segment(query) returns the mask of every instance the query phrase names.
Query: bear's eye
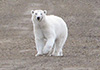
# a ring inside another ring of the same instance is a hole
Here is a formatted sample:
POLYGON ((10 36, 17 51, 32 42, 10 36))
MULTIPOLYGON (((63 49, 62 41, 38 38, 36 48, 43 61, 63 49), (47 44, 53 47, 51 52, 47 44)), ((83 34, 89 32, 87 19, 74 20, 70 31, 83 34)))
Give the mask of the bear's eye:
POLYGON ((34 14, 37 15, 37 13, 34 14))
POLYGON ((42 13, 41 14, 42 16, 42 13))

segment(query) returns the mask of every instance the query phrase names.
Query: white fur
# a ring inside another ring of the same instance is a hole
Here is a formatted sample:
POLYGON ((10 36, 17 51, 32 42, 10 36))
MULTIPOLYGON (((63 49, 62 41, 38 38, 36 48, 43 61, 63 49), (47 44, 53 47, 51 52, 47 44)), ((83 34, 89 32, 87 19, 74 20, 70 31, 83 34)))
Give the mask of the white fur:
POLYGON ((37 52, 36 56, 37 56, 45 54, 49 54, 55 56, 63 56, 63 50, 62 50, 68 35, 68 29, 66 24, 62 18, 52 15, 46 15, 47 11, 45 10, 46 11, 40 10, 34 10, 36 11, 32 11, 32 20, 34 28, 35 41, 36 45, 37 52), (40 20, 37 20, 37 17, 40 17, 40 20), (43 13, 42 14, 42 15, 39 14, 43 13), (35 14, 36 13, 38 14, 35 14))

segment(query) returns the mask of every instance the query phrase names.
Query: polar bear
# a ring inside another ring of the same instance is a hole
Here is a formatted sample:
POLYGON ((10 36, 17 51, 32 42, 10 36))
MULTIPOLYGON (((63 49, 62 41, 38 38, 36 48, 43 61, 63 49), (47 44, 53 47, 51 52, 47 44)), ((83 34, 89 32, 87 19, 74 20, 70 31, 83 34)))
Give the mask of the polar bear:
POLYGON ((57 16, 51 15, 47 15, 47 11, 45 10, 32 10, 31 12, 32 16, 31 20, 32 20, 34 31, 35 41, 37 53, 35 56, 43 55, 48 54, 51 56, 51 55, 54 56, 63 56, 63 50, 62 50, 68 36, 68 29, 66 24, 63 19, 57 16))

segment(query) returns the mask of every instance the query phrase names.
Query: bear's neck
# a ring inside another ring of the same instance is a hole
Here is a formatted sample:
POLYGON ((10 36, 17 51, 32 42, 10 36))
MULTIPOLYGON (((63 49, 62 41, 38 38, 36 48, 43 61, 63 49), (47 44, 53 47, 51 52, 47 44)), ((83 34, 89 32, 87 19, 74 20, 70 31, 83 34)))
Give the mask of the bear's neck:
POLYGON ((41 21, 34 21, 35 25, 35 27, 39 27, 42 28, 47 27, 46 19, 45 18, 41 21))

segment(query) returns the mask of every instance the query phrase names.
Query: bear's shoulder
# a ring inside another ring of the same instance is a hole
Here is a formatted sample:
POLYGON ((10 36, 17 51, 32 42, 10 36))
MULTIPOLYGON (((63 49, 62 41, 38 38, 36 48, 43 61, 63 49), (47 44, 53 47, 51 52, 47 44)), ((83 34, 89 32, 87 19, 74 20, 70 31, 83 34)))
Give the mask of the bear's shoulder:
POLYGON ((45 15, 48 17, 56 17, 57 18, 59 16, 51 15, 45 15))
POLYGON ((46 15, 46 17, 49 21, 50 19, 53 20, 64 20, 62 18, 54 15, 46 15))
POLYGON ((60 19, 62 18, 54 15, 48 15, 45 17, 49 18, 53 18, 60 19))

